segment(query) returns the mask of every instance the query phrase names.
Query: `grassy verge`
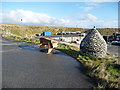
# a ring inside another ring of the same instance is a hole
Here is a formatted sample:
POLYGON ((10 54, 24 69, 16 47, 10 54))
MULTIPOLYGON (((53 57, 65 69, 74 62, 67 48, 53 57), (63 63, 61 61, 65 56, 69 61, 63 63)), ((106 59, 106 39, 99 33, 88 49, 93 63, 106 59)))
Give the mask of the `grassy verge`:
POLYGON ((6 39, 18 41, 31 43, 35 44, 39 44, 40 43, 39 39, 36 39, 24 38, 18 36, 6 35, 3 34, 2 37, 6 39))
POLYGON ((118 88, 120 84, 119 78, 120 74, 120 65, 117 58, 116 57, 109 54, 106 54, 108 55, 104 58, 97 58, 93 57, 81 56, 79 53, 79 48, 75 47, 76 46, 71 46, 63 44, 59 44, 57 48, 55 48, 71 56, 76 59, 85 67, 87 75, 89 75, 89 76, 94 78, 97 82, 98 83, 98 87, 103 88, 118 88))
MULTIPOLYGON (((98 84, 98 87, 103 88, 118 88, 120 85, 120 77, 119 79, 120 73, 120 63, 119 63, 117 58, 116 57, 109 54, 106 54, 108 55, 104 58, 97 58, 93 57, 81 56, 79 53, 80 50, 78 50, 80 49, 74 46, 71 46, 63 44, 58 44, 58 46, 59 47, 55 48, 67 54, 76 59, 85 67, 87 75, 88 75, 96 80, 98 84)), ((41 42, 38 40, 26 38, 22 38, 17 36, 3 35, 2 36, 2 37, 10 40, 14 40, 19 41, 32 43, 37 44, 38 44, 41 42)))

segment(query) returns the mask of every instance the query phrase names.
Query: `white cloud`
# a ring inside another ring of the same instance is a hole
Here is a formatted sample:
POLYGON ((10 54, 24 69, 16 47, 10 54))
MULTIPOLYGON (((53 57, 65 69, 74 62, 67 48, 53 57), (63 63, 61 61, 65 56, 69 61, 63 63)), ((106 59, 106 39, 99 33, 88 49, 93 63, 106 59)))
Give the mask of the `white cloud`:
POLYGON ((84 14, 79 14, 78 16, 77 14, 77 18, 78 20, 87 21, 95 21, 99 19, 95 16, 91 14, 86 14, 88 15, 84 14))
MULTIPOLYGON (((84 11, 88 11, 93 9, 97 7, 100 7, 100 4, 104 2, 119 2, 119 0, 96 0, 92 1, 94 0, 88 0, 90 1, 85 0, 85 2, 84 3, 88 6, 82 7, 78 7, 80 8, 84 10, 84 11)), ((76 5, 79 6, 79 5, 80 4, 76 5)))
POLYGON ((112 21, 108 21, 102 20, 91 14, 86 14, 88 15, 84 14, 81 14, 73 16, 76 18, 72 18, 70 22, 70 25, 68 26, 73 26, 74 28, 77 24, 78 27, 87 28, 92 28, 94 26, 98 27, 102 27, 105 28, 103 27, 108 28, 116 27, 117 29, 118 25, 118 21, 116 20, 112 21))
POLYGON ((13 11, 15 10, 5 13, 3 13, 3 22, 8 23, 16 23, 20 24, 22 22, 20 20, 22 19, 23 20, 22 23, 27 24, 34 24, 49 25, 65 25, 70 22, 69 21, 69 20, 61 18, 59 18, 51 17, 46 14, 38 13, 30 11, 22 10, 21 9, 19 10, 13 11))
POLYGON ((88 19, 92 21, 95 21, 99 19, 95 16, 91 14, 87 14, 88 19))
POLYGON ((88 11, 93 9, 95 7, 79 7, 85 11, 88 11))
POLYGON ((84 10, 85 11, 89 11, 97 7, 98 7, 101 2, 84 2, 87 6, 82 7, 78 7, 84 10))
POLYGON ((118 22, 117 20, 111 21, 100 20, 99 18, 89 13, 87 14, 81 14, 75 15, 71 17, 70 17, 67 19, 61 18, 57 18, 49 16, 46 14, 38 13, 30 11, 22 10, 14 10, 6 13, 2 13, 3 17, 2 15, 3 23, 10 23, 17 24, 21 24, 21 23, 20 19, 22 18, 23 19, 22 23, 25 24, 44 25, 61 26, 76 27, 77 24, 78 27, 87 28, 92 28, 93 26, 100 27, 107 27, 105 28, 112 27, 118 27, 118 22))
POLYGON ((96 26, 98 28, 117 28, 118 26, 118 21, 111 21, 99 20, 95 21, 83 20, 73 20, 70 24, 69 26, 75 27, 77 24, 78 27, 85 28, 93 28, 91 27, 96 26))
POLYGON ((99 4, 103 2, 85 2, 85 4, 87 4, 89 6, 95 6, 95 7, 99 5, 99 4))

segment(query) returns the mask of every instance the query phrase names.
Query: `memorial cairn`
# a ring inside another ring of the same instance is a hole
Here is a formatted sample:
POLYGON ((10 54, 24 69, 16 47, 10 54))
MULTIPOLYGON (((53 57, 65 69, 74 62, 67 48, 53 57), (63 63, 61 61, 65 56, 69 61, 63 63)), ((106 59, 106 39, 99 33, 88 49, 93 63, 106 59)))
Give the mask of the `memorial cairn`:
POLYGON ((82 41, 80 45, 80 54, 84 56, 95 57, 105 57, 107 52, 107 46, 106 42, 98 31, 98 30, 95 29, 95 25, 94 28, 90 30, 90 31, 85 37, 82 41))

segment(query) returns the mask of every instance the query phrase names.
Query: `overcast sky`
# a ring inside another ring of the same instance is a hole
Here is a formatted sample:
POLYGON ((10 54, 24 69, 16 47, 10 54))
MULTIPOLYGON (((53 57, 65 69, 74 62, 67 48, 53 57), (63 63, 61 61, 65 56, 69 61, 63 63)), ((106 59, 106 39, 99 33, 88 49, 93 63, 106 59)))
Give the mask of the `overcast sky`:
POLYGON ((102 2, 97 2, 99 0, 94 0, 95 2, 42 2, 34 0, 36 1, 35 2, 31 1, 32 2, 16 2, 13 0, 10 2, 7 1, 9 0, 6 0, 2 2, 2 23, 18 24, 22 24, 29 25, 27 24, 34 25, 40 25, 59 26, 75 27, 90 28, 94 26, 101 28, 105 28, 118 27, 118 4, 117 0, 101 0, 102 2), (107 2, 103 2, 105 1, 107 1, 107 2), (21 20, 22 18, 22 22, 21 20))

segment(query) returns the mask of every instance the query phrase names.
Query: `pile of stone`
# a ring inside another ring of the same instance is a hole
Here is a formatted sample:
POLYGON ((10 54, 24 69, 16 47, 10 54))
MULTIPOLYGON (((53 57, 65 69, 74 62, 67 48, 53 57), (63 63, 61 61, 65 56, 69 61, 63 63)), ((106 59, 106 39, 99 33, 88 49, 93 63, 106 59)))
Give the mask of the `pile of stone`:
POLYGON ((106 42, 97 30, 94 28, 95 29, 91 29, 91 30, 82 41, 80 45, 80 54, 84 56, 97 57, 105 57, 107 52, 107 46, 106 42))

